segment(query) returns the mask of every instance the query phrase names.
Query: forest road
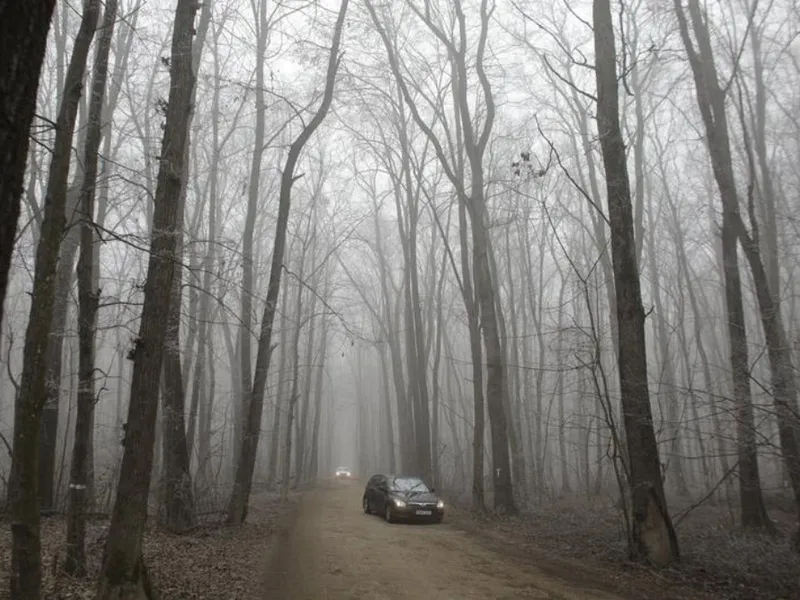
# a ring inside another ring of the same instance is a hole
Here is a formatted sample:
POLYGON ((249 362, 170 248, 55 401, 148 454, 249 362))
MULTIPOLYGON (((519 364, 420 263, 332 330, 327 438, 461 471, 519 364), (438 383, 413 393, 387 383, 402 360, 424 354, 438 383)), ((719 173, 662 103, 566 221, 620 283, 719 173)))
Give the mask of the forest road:
POLYGON ((526 563, 508 553, 492 550, 474 535, 447 524, 447 514, 443 524, 390 524, 377 516, 364 514, 361 507, 362 483, 331 483, 304 494, 297 518, 281 540, 266 574, 262 598, 272 600, 396 600, 427 598, 438 600, 465 600, 558 599, 607 600, 621 598, 601 591, 572 586, 568 581, 554 579, 537 570, 534 564, 526 563))

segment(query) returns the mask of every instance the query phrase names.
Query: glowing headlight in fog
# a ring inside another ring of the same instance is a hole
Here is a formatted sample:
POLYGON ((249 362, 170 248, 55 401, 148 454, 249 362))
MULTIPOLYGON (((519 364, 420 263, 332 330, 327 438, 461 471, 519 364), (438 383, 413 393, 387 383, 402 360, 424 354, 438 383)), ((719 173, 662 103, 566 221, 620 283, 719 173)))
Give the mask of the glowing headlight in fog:
POLYGON ((441 500, 440 499, 437 503, 437 509, 443 509, 444 507, 444 502, 441 500))
POLYGON ((397 508, 404 508, 406 507, 406 503, 403 501, 398 499, 394 499, 394 503, 397 508))

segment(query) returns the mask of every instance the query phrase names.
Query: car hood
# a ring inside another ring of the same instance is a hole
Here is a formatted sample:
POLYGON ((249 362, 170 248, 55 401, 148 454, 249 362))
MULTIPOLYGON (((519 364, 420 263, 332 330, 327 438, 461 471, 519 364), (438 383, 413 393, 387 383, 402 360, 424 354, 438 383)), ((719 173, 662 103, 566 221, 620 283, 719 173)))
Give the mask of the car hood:
POLYGON ((439 498, 434 493, 428 492, 419 492, 414 491, 410 492, 392 492, 392 496, 407 502, 432 503, 438 502, 439 498))

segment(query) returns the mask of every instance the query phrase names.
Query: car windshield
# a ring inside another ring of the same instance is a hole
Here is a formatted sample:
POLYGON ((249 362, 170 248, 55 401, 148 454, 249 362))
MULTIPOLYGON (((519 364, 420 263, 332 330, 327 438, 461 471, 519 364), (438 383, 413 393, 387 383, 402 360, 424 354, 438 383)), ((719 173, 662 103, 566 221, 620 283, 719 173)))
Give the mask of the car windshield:
POLYGON ((348 470, 347 467, 345 467, 341 466, 337 468, 337 471, 346 471, 348 470))
POLYGON ((422 492, 429 491, 426 485, 420 478, 406 477, 395 477, 392 481, 391 488, 397 491, 406 492, 417 491, 422 492))

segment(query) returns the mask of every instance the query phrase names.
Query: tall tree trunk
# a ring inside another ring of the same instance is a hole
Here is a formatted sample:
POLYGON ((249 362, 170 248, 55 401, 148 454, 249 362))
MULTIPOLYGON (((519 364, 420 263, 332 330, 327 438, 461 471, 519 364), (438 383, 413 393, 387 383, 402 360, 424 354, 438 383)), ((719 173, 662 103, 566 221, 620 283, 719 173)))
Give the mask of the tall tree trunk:
POLYGON ((396 333, 403 330, 401 319, 402 299, 398 293, 392 293, 390 286, 395 287, 385 258, 387 255, 384 250, 384 236, 381 224, 380 210, 376 195, 372 194, 372 211, 381 294, 381 316, 379 320, 383 323, 382 332, 389 349, 398 419, 399 449, 399 468, 410 472, 415 461, 415 447, 413 414, 408 387, 404 378, 403 361, 400 342, 396 333))
POLYGON ((164 510, 159 513, 160 526, 174 533, 183 533, 195 525, 195 516, 189 456, 185 425, 185 391, 182 374, 180 350, 180 329, 182 294, 182 269, 181 262, 182 236, 180 229, 183 220, 181 214, 184 207, 178 207, 178 222, 176 226, 176 259, 173 265, 175 271, 171 290, 170 307, 165 334, 163 364, 162 416, 163 420, 161 500, 164 510))
POLYGON ((55 299, 54 303, 50 338, 47 349, 48 365, 46 396, 41 419, 39 449, 40 454, 39 471, 39 492, 40 510, 45 511, 55 510, 55 482, 59 411, 63 372, 63 347, 71 287, 73 282, 75 257, 80 243, 80 228, 77 223, 76 214, 81 191, 73 187, 67 191, 67 208, 66 212, 67 228, 62 240, 56 276, 55 299))
MULTIPOLYGON (((72 141, 89 50, 98 19, 99 0, 86 0, 79 30, 75 42, 65 82, 64 94, 56 123, 56 134, 48 178, 41 235, 37 246, 31 307, 23 352, 23 367, 19 392, 15 402, 13 452, 9 491, 12 526, 11 587, 12 598, 38 599, 41 591, 40 522, 38 499, 39 429, 46 394, 47 354, 55 296, 55 278, 61 241, 65 225, 65 210, 72 141)), ((12 17, 10 27, 18 26, 37 35, 32 21, 29 29, 23 20, 15 24, 12 17)), ((24 40, 21 45, 37 55, 36 43, 30 46, 24 40)), ((15 108, 23 119, 26 115, 26 107, 20 104, 15 108)), ((15 226, 3 243, 13 244, 15 226)), ((8 193, 12 198, 18 188, 12 182, 8 193)), ((9 151, 16 152, 20 146, 9 143, 9 151)), ((11 163, 11 177, 13 181, 16 164, 11 163)), ((26 153, 22 152, 17 159, 24 162, 26 153)), ((12 51, 11 60, 19 60, 12 51)), ((13 112, 8 112, 9 118, 16 118, 13 112)), ((11 94, 12 110, 15 94, 11 94)), ((7 277, 0 269, 0 277, 7 277)), ((12 132, 10 142, 16 139, 12 132)), ((28 63, 20 61, 21 66, 28 63)), ((11 64, 7 69, 13 71, 11 64)))
MULTIPOLYGON (((697 100, 706 131, 709 154, 723 207, 722 230, 722 255, 725 280, 731 364, 736 406, 741 509, 743 527, 771 529, 761 493, 757 456, 755 422, 750 394, 750 370, 736 241, 741 241, 752 270, 764 325, 778 417, 786 426, 781 436, 781 448, 787 463, 800 467, 798 462, 795 418, 780 409, 785 400, 796 406, 796 391, 789 357, 788 378, 781 376, 787 371, 779 366, 785 339, 775 342, 783 334, 779 311, 773 313, 771 305, 765 313, 765 304, 772 305, 766 280, 759 281, 758 274, 764 274, 760 258, 752 259, 748 244, 749 236, 744 227, 739 210, 739 200, 734 179, 725 105, 725 94, 719 86, 708 30, 695 0, 688 1, 692 27, 698 42, 698 51, 694 46, 681 2, 675 1, 681 35, 694 76, 697 100), (784 388, 781 383, 787 380, 789 387, 784 388)), ((800 511, 800 468, 796 468, 796 501, 800 511)))
MULTIPOLYGON (((406 267, 408 274, 407 300, 410 319, 407 326, 411 335, 409 346, 409 388, 414 390, 414 410, 417 470, 422 477, 429 478, 432 472, 430 421, 430 402, 427 373, 426 338, 422 316, 417 254, 417 246, 419 211, 419 192, 415 193, 411 176, 411 156, 406 126, 406 119, 402 94, 399 92, 399 105, 401 124, 399 134, 401 145, 401 157, 408 214, 408 232, 405 247, 406 267)), ((397 219, 400 226, 401 239, 406 239, 403 234, 402 219, 397 219)), ((401 210, 398 205, 398 217, 401 210)))
POLYGON ((234 485, 227 511, 227 523, 232 524, 242 524, 246 518, 261 424, 261 418, 272 349, 272 334, 282 273, 292 189, 295 178, 294 171, 302 149, 326 116, 332 102, 337 71, 340 61, 339 50, 343 27, 349 0, 342 0, 335 27, 328 65, 324 95, 320 107, 290 147, 286 163, 282 173, 277 223, 265 306, 261 326, 252 391, 248 404, 241 449, 237 464, 234 485))
MULTIPOLYGON (((297 445, 295 453, 295 486, 299 486, 304 480, 304 469, 306 465, 308 426, 311 408, 310 402, 313 379, 312 378, 312 364, 314 359, 315 349, 314 345, 316 333, 315 327, 316 317, 315 313, 318 301, 317 293, 311 293, 307 317, 301 318, 298 314, 297 327, 301 327, 307 322, 309 327, 304 368, 306 372, 304 378, 302 396, 299 400, 300 411, 297 429, 297 445)), ((310 249, 311 257, 310 273, 312 278, 311 283, 312 289, 316 289, 320 279, 316 276, 318 271, 317 256, 317 217, 315 209, 316 195, 311 197, 311 204, 309 208, 308 225, 301 255, 301 267, 299 277, 300 281, 304 280, 306 254, 310 249)), ((323 182, 319 180, 320 187, 323 182)))
POLYGON ((667 469, 667 475, 670 479, 678 496, 686 498, 689 494, 682 454, 682 425, 680 419, 675 368, 669 343, 669 337, 666 314, 661 295, 661 280, 656 251, 656 231, 653 214, 657 209, 652 203, 647 215, 649 232, 648 241, 648 250, 652 296, 655 308, 655 329, 661 367, 661 375, 658 386, 659 392, 665 387, 666 413, 667 424, 665 428, 669 446, 669 465, 667 469))
MULTIPOLYGON (((253 388, 252 364, 253 294, 253 249, 255 225, 259 207, 260 175, 264 149, 266 103, 265 98, 264 66, 268 32, 267 7, 267 0, 259 0, 258 4, 252 2, 254 20, 257 21, 255 67, 256 73, 255 96, 255 133, 248 189, 248 199, 242 243, 242 277, 240 338, 241 386, 242 397, 234 401, 240 402, 240 414, 242 419, 247 415, 250 398, 253 388)), ((237 466, 240 460, 238 453, 242 445, 245 423, 238 418, 235 424, 234 449, 234 460, 237 466)))
MULTIPOLYGON (((174 533, 184 533, 195 525, 195 507, 190 465, 191 461, 186 433, 185 412, 186 377, 190 369, 181 362, 180 328, 181 322, 185 209, 190 167, 191 126, 194 114, 191 110, 188 120, 180 196, 175 231, 176 259, 173 263, 174 270, 164 346, 163 369, 164 386, 162 400, 163 436, 163 478, 162 499, 164 510, 160 514, 162 527, 174 533)), ((203 3, 195 39, 192 45, 192 63, 193 75, 196 79, 211 18, 211 2, 203 3)), ((193 348, 194 331, 196 327, 192 326, 186 343, 189 349, 193 348)), ((196 104, 197 88, 193 85, 190 100, 190 108, 196 104)), ((193 290, 190 314, 196 315, 196 294, 193 290)), ((185 357, 185 363, 190 362, 190 357, 185 357)))
POLYGON ((470 264, 468 248, 468 227, 465 203, 459 201, 459 227, 460 237, 463 287, 462 293, 467 313, 473 385, 473 428, 472 451, 472 509, 482 513, 485 509, 484 474, 485 434, 485 402, 483 382, 484 376, 483 354, 480 337, 480 306, 476 299, 472 283, 472 269, 474 265, 470 264))
POLYGON ((594 0, 593 11, 597 93, 597 123, 605 170, 613 268, 616 293, 619 336, 619 372, 622 407, 629 461, 628 479, 631 493, 632 527, 629 549, 632 558, 643 558, 662 565, 677 560, 679 556, 677 538, 668 511, 661 478, 659 454, 654 431, 648 390, 645 329, 634 235, 633 214, 624 143, 620 126, 615 40, 609 0, 594 0))
MULTIPOLYGON (((321 419, 322 405, 324 372, 327 355, 327 350, 328 330, 329 326, 327 317, 323 316, 321 320, 321 325, 322 330, 320 343, 319 364, 315 366, 316 370, 316 376, 314 396, 314 412, 308 472, 311 477, 316 478, 319 472, 319 440, 321 419)), ((327 293, 328 284, 326 280, 326 291, 327 293)))
MULTIPOLYGON (((293 437, 292 432, 296 409, 299 398, 299 385, 300 355, 299 350, 302 326, 302 302, 304 290, 298 282, 294 314, 294 320, 296 324, 291 344, 292 354, 292 381, 286 414, 285 436, 284 440, 283 461, 281 467, 281 483, 280 490, 282 499, 287 500, 292 476, 291 467, 291 462, 293 447, 293 437)), ((299 447, 294 452, 300 452, 299 447)))
POLYGON ((282 310, 279 325, 279 339, 280 357, 277 375, 278 380, 276 393, 274 398, 273 417, 268 456, 267 473, 267 488, 273 488, 278 474, 278 460, 280 453, 280 447, 281 421, 285 404, 284 399, 286 388, 286 379, 284 374, 289 364, 289 314, 288 310, 289 302, 289 287, 284 285, 281 302, 282 310))
POLYGON ((390 371, 388 366, 387 349, 385 344, 381 344, 378 350, 381 368, 382 393, 384 405, 384 414, 386 421, 384 425, 386 445, 386 454, 388 458, 387 467, 391 473, 396 472, 397 468, 395 449, 394 425, 392 413, 392 406, 390 388, 390 371))
MULTIPOLYGON (((519 428, 519 413, 516 409, 516 403, 512 404, 510 381, 510 372, 506 368, 506 374, 503 380, 503 389, 502 398, 508 430, 508 444, 510 452, 510 462, 512 473, 512 479, 518 492, 524 500, 526 487, 525 472, 525 458, 519 428)), ((508 333, 506 321, 503 309, 499 270, 494 250, 491 244, 492 239, 489 234, 487 238, 490 242, 488 255, 489 269, 490 275, 495 283, 496 295, 495 303, 496 307, 498 336, 504 364, 509 365, 508 333)), ((513 296, 509 303, 513 305, 513 296)))
POLYGON ((413 101, 396 55, 396 51, 371 2, 365 3, 387 51, 393 74, 418 127, 422 130, 435 149, 439 162, 456 191, 460 202, 466 203, 470 215, 472 235, 472 250, 477 300, 480 305, 480 321, 484 339, 487 366, 487 386, 486 395, 492 441, 494 507, 497 511, 511 513, 516 511, 511 474, 508 441, 508 428, 504 395, 506 391, 506 368, 498 328, 496 287, 492 281, 489 255, 491 251, 487 227, 483 158, 494 121, 495 107, 490 83, 485 71, 484 61, 490 17, 493 9, 487 0, 482 0, 479 7, 480 27, 476 48, 475 67, 485 104, 485 113, 479 132, 475 128, 468 91, 467 58, 467 26, 461 0, 454 0, 454 9, 459 39, 452 39, 434 22, 429 11, 424 12, 412 3, 408 6, 447 49, 453 72, 453 102, 463 137, 463 149, 470 166, 470 182, 465 181, 463 169, 455 168, 448 159, 442 143, 420 113, 413 101))
MULTIPOLYGON (((694 285, 690 272, 690 267, 686 253, 685 240, 675 203, 667 186, 666 191, 666 197, 670 205, 676 238, 675 243, 678 259, 679 281, 683 281, 683 287, 687 292, 693 317, 693 334, 702 369, 704 385, 709 404, 717 450, 718 457, 723 473, 729 473, 728 452, 726 437, 723 433, 719 415, 715 405, 716 388, 711 371, 711 366, 704 338, 703 315, 701 311, 694 285)), ((757 477, 754 482, 751 478, 750 483, 758 487, 757 495, 760 499, 755 504, 747 503, 751 507, 759 509, 752 514, 759 514, 763 508, 763 499, 760 488, 760 482, 757 477)), ((742 390, 748 393, 744 399, 735 398, 736 402, 751 402, 749 395, 750 388, 749 384, 742 390)), ((730 492, 731 480, 729 476, 726 480, 726 492, 730 492)), ((663 169, 663 165, 659 165, 662 170, 662 179, 666 175, 663 169)), ((725 279, 724 265, 721 271, 725 279)), ((730 317, 728 329, 730 334, 730 317)), ((734 360, 730 355, 729 360, 734 360)))
POLYGON ((175 272, 173 265, 176 258, 178 213, 183 180, 184 164, 195 76, 192 61, 192 41, 198 4, 195 0, 178 0, 175 11, 170 64, 170 87, 155 197, 151 246, 139 334, 131 351, 133 370, 124 451, 116 497, 104 553, 97 597, 101 599, 155 598, 143 559, 142 547, 153 464, 155 436, 158 408, 158 389, 163 365, 164 343, 175 272))
POLYGON ((47 0, 31 3, 6 0, 0 3, 0 45, 3 49, 0 59, 0 171, 4 174, 0 181, 0 325, 3 321, 3 306, 9 277, 23 190, 23 183, 29 144, 31 123, 35 112, 40 73, 45 53, 48 32, 56 0, 47 0))
POLYGON ((556 349, 558 375, 557 373, 556 392, 559 404, 558 408, 559 428, 558 438, 561 485, 561 495, 568 496, 572 493, 569 474, 570 470, 567 449, 565 431, 566 427, 564 382, 567 365, 564 359, 564 297, 567 286, 567 279, 562 275, 559 289, 558 304, 557 336, 556 349))
POLYGON ((67 526, 67 546, 64 568, 68 574, 86 575, 85 539, 86 535, 86 511, 89 500, 88 492, 90 474, 93 470, 91 447, 94 422, 95 388, 95 337, 100 290, 95 287, 94 271, 100 267, 94 262, 95 254, 94 211, 100 145, 102 138, 102 116, 108 70, 109 55, 117 13, 117 0, 106 0, 103 22, 95 59, 84 156, 84 174, 80 194, 80 253, 77 270, 79 310, 78 321, 79 345, 79 384, 68 501, 67 526))
MULTIPOLYGON (((203 395, 204 396, 198 420, 198 444, 197 448, 198 464, 198 473, 200 488, 207 490, 214 483, 213 472, 213 457, 211 451, 213 413, 215 402, 216 376, 214 357, 214 336, 209 336, 208 343, 202 347, 206 355, 205 362, 208 366, 208 379, 202 383, 206 388, 203 395)), ((220 465, 216 472, 218 473, 224 462, 220 456, 220 465)))
MULTIPOLYGON (((442 261, 439 273, 439 279, 435 295, 435 306, 436 328, 433 352, 434 356, 431 377, 433 387, 431 402, 431 452, 432 481, 435 486, 440 486, 442 477, 439 454, 440 452, 439 431, 440 398, 442 387, 440 380, 440 370, 445 322, 444 311, 445 300, 444 293, 444 288, 447 260, 447 255, 443 252, 442 261)), ((432 272, 432 283, 435 282, 436 271, 435 262, 435 237, 431 242, 429 266, 432 272)), ((432 229, 432 236, 436 236, 436 231, 432 229)), ((434 297, 432 290, 429 296, 434 297)), ((432 316, 428 322, 433 321, 432 316)), ((391 416, 389 421, 391 425, 391 416)))

